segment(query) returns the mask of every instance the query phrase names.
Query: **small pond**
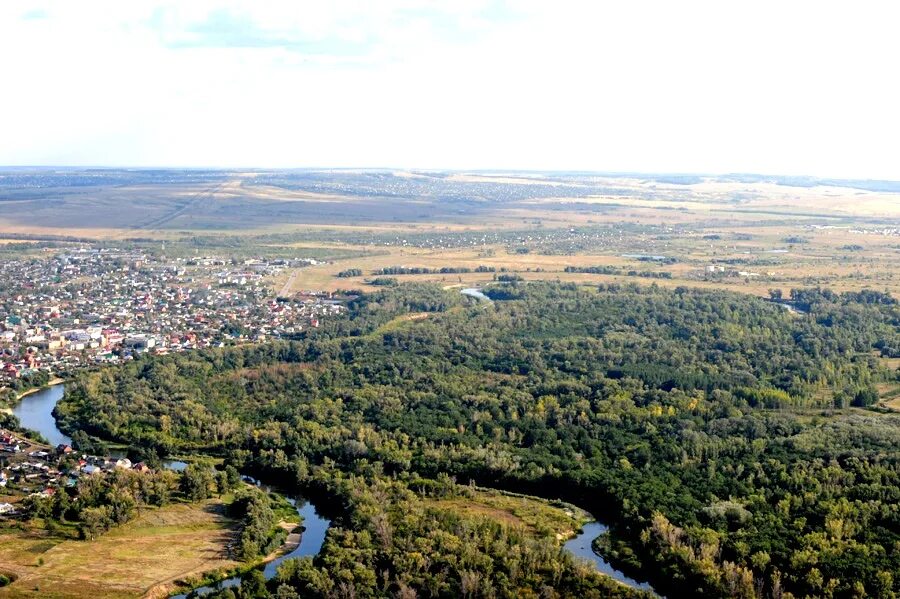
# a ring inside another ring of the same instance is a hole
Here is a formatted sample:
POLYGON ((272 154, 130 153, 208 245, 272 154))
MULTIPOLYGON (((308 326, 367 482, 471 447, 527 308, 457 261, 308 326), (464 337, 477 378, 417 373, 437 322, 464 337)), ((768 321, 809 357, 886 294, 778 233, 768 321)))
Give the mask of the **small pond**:
POLYGON ((483 290, 476 288, 466 288, 461 290, 462 294, 467 296, 491 303, 493 301, 481 291, 483 290))

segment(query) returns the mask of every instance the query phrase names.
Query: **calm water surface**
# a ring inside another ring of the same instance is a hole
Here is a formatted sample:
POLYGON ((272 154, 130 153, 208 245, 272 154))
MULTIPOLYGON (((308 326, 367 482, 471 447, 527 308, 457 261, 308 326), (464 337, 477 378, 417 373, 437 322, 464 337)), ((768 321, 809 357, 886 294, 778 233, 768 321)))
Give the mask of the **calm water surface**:
POLYGON ((564 547, 575 556, 590 561, 598 571, 630 587, 653 592, 653 588, 647 583, 639 582, 629 577, 609 564, 604 558, 593 551, 592 546, 592 541, 609 530, 607 526, 596 521, 585 524, 580 534, 565 543, 564 547))
POLYGON ((23 427, 40 432, 54 447, 60 444, 71 444, 71 438, 61 432, 57 426, 52 411, 58 401, 62 398, 64 391, 64 385, 55 385, 38 391, 22 398, 12 411, 19 419, 23 427))
POLYGON ((484 301, 491 303, 494 302, 490 298, 483 293, 481 289, 475 288, 466 288, 461 290, 461 294, 471 297, 484 301))

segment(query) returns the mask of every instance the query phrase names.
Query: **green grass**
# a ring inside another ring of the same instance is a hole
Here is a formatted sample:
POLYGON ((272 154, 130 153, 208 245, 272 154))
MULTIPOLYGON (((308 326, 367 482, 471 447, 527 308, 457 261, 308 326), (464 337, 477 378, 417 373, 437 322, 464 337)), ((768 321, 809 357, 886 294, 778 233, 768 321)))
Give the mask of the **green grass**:
POLYGON ((405 314, 397 317, 379 327, 364 337, 367 339, 374 339, 386 333, 403 329, 412 326, 417 322, 425 319, 429 317, 429 313, 424 312, 419 313, 405 314))
POLYGON ((505 525, 525 528, 537 536, 553 537, 560 541, 571 537, 587 522, 591 519, 587 513, 573 506, 560 502, 483 488, 473 489, 466 488, 464 496, 445 499, 427 500, 432 507, 451 510, 464 514, 490 518, 505 525))

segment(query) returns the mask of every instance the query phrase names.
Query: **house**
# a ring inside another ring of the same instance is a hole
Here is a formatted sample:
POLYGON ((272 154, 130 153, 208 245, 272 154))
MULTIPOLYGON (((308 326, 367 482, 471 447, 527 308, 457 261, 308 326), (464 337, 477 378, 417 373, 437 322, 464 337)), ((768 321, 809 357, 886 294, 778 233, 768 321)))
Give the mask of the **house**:
POLYGON ((12 503, 4 502, 0 504, 0 515, 5 515, 10 514, 15 512, 15 508, 12 503))
POLYGON ((132 469, 132 462, 127 458, 122 458, 115 461, 115 468, 126 469, 132 469))
POLYGON ((140 472, 148 472, 151 470, 149 466, 144 462, 138 462, 131 468, 134 470, 140 472))
POLYGON ((95 475, 101 473, 101 469, 100 467, 90 464, 82 467, 82 472, 87 475, 95 475))

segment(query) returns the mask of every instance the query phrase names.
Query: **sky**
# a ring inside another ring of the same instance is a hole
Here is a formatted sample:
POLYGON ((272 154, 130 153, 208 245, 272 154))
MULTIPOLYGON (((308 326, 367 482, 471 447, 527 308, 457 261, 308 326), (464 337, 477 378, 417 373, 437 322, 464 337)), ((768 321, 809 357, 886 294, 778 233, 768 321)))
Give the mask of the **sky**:
POLYGON ((553 170, 714 173, 743 172, 900 180, 900 79, 897 75, 900 46, 894 2, 631 0, 627 1, 495 0, 163 1, 3 1, 0 5, 0 165, 294 167, 378 167, 418 169, 553 170))

